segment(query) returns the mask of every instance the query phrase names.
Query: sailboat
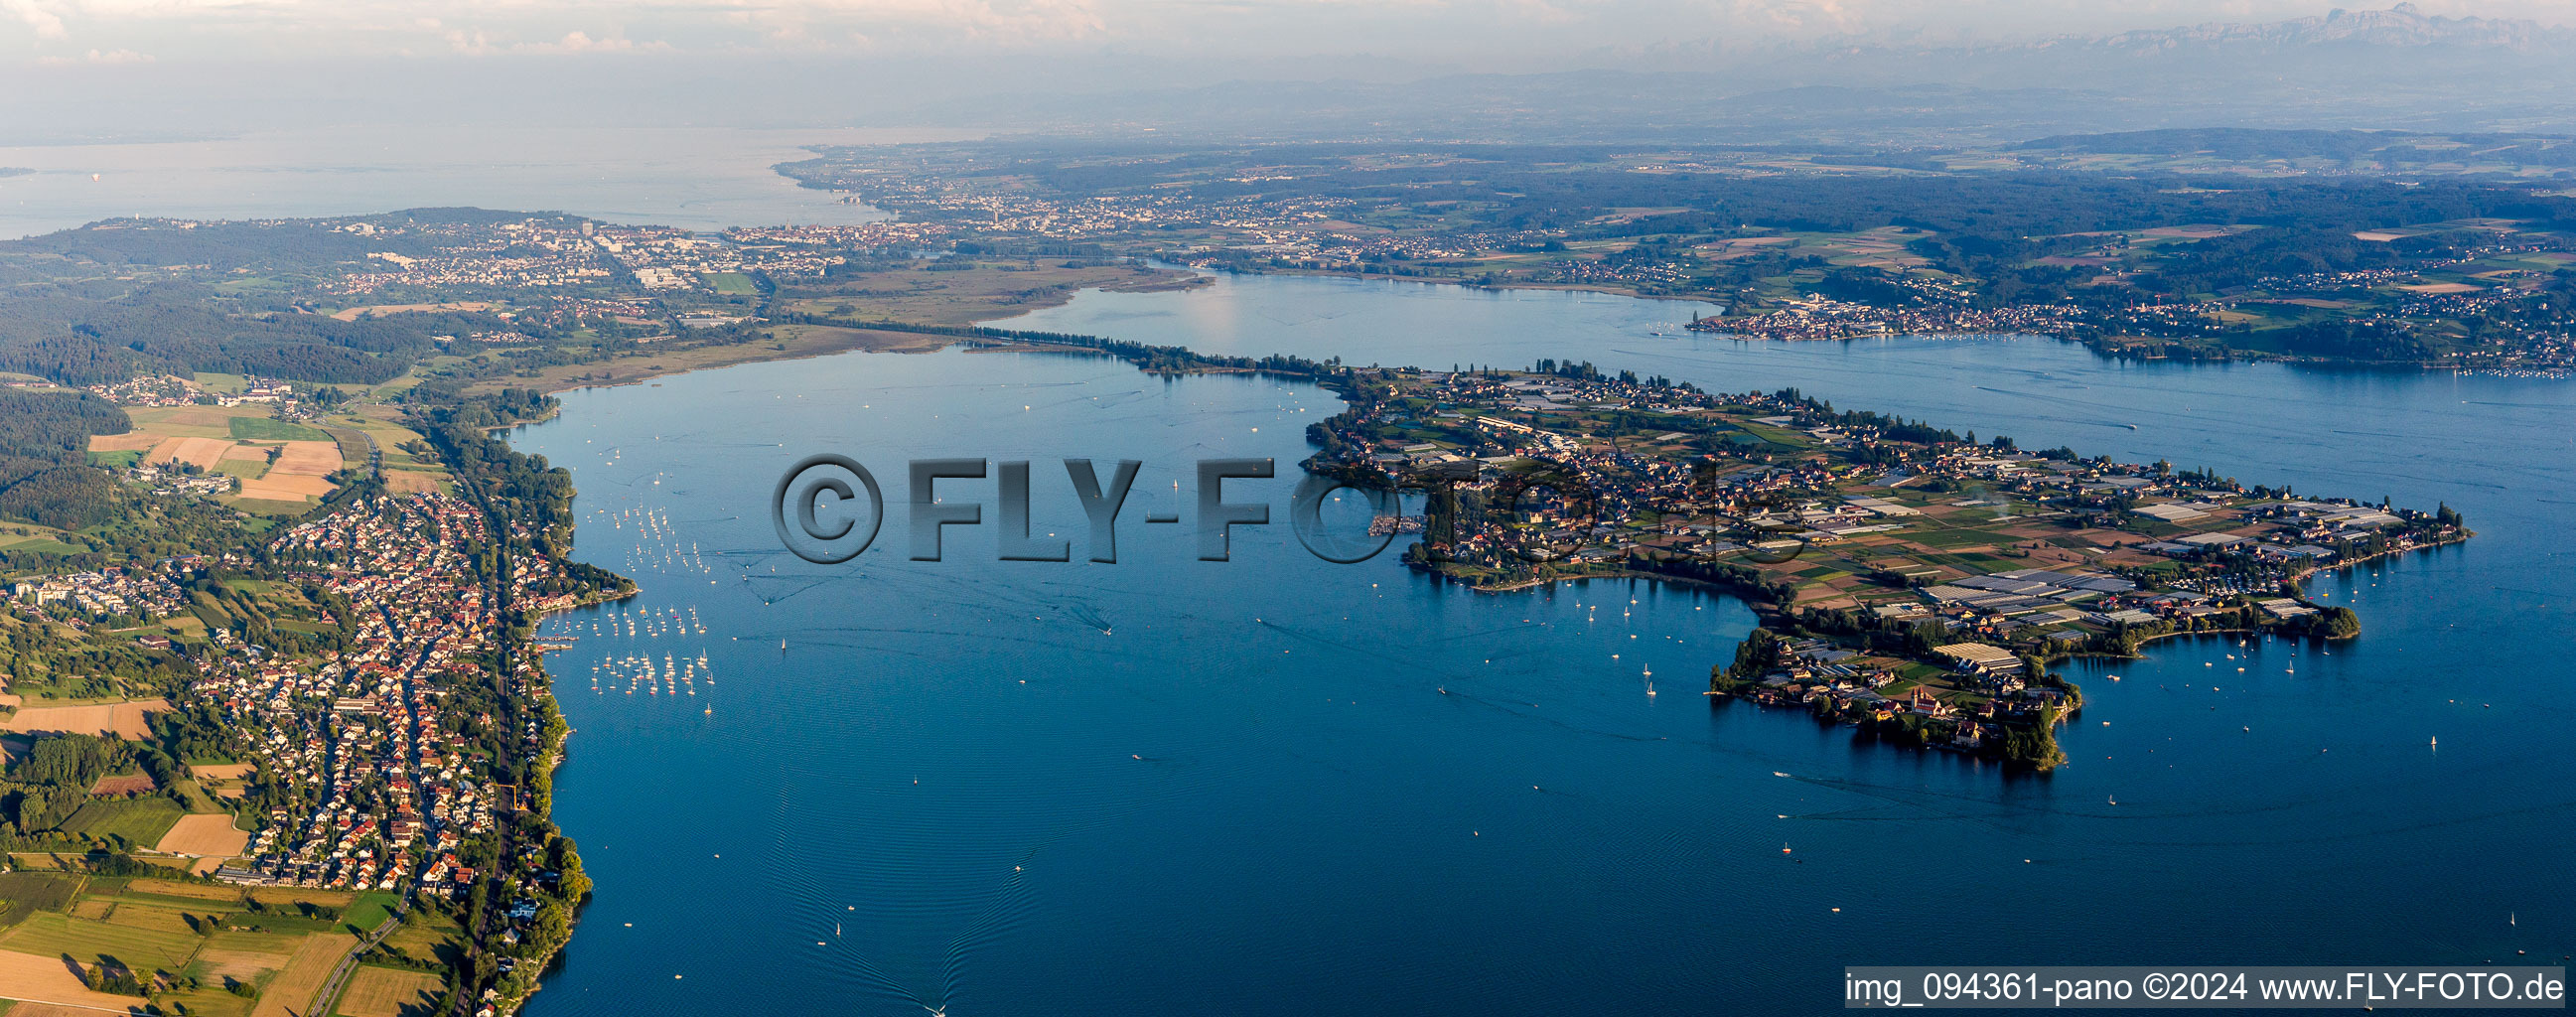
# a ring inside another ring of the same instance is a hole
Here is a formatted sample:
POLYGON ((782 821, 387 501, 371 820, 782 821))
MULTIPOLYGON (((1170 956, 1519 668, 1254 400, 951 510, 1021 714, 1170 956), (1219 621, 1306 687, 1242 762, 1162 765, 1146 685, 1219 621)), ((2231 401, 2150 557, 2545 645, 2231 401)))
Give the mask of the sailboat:
POLYGON ((2106 796, 2109 805, 2115 806, 2118 804, 2115 796, 2106 796))

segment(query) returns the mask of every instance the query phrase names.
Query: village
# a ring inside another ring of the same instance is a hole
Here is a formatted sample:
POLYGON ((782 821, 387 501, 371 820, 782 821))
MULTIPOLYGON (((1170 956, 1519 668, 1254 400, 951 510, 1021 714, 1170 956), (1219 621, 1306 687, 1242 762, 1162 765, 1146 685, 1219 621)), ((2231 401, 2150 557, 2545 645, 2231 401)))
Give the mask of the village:
MULTIPOLYGON (((494 537, 483 510, 461 496, 425 493, 367 498, 279 531, 254 559, 238 553, 20 579, 9 585, 12 610, 112 639, 111 626, 146 651, 175 656, 196 673, 175 696, 137 703, 133 715, 239 761, 196 764, 166 778, 210 811, 134 848, 177 853, 166 863, 247 894, 324 894, 318 900, 383 900, 395 919, 339 949, 360 952, 413 924, 400 920, 416 904, 445 901, 419 919, 448 939, 470 938, 471 915, 488 915, 480 940, 508 973, 524 943, 533 958, 561 943, 561 926, 540 937, 539 920, 563 926, 568 877, 569 853, 518 840, 510 830, 530 810, 529 792, 494 775, 549 772, 561 749, 539 647, 509 636, 508 612, 561 610, 576 601, 561 590, 560 565, 541 555, 511 557, 498 580, 487 568, 494 537), (217 588, 246 605, 242 629, 199 624, 189 606, 217 588), (303 651, 275 644, 304 632, 321 641, 303 651), (274 611, 264 635, 248 627, 247 615, 274 611), (180 725, 163 728, 154 711, 185 715, 180 725)), ((122 813, 140 809, 163 781, 142 774, 98 784, 122 813)), ((138 971, 138 992, 176 992, 188 983, 176 974, 138 971)), ((46 707, 21 712, 39 730, 68 707, 46 707)), ((506 1003, 494 992, 481 1013, 506 1003)))

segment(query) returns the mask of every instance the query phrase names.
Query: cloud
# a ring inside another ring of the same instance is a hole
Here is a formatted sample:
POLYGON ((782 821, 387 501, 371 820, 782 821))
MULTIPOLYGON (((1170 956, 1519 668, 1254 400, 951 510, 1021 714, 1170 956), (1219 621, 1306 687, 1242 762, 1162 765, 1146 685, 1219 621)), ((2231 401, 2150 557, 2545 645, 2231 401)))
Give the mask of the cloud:
POLYGON ((66 27, 60 15, 42 5, 36 0, 0 0, 0 11, 15 17, 32 28, 38 39, 58 39, 67 36, 66 27))
POLYGON ((665 51, 672 48, 666 43, 655 41, 641 43, 617 34, 595 37, 583 30, 572 30, 553 40, 497 42, 486 31, 451 29, 442 34, 453 52, 464 55, 479 56, 522 54, 527 55, 565 55, 665 51))
POLYGON ((151 56, 127 49, 103 50, 92 48, 85 55, 78 57, 51 56, 40 58, 39 63, 46 66, 67 66, 83 64, 115 65, 149 63, 155 59, 151 56))

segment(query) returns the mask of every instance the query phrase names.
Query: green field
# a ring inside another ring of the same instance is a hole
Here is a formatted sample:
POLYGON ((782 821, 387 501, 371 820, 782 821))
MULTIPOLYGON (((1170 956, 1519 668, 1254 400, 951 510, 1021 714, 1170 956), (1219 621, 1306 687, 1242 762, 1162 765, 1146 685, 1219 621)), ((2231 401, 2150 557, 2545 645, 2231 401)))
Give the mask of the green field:
POLYGON ((239 477, 246 480, 258 479, 267 473, 272 464, 264 459, 256 460, 243 460, 227 458, 217 462, 216 471, 226 475, 239 477))
POLYGON ((324 429, 338 444, 340 454, 344 463, 354 468, 361 467, 368 462, 373 448, 369 438, 362 430, 350 427, 329 427, 324 429))
POLYGON ((85 963, 93 963, 104 955, 141 971, 182 969, 202 943, 201 937, 183 932, 130 927, 49 912, 36 915, 0 940, 0 949, 43 956, 69 955, 85 963))
POLYGON ((2011 539, 1988 531, 1959 528, 1955 529, 1910 529, 1901 534, 1902 538, 1931 548, 1946 549, 2010 543, 2011 539))
POLYGON ((110 451, 91 451, 87 454, 91 465, 117 469, 133 467, 146 454, 146 450, 114 450, 110 451))
POLYGON ((718 294, 727 295, 757 295, 758 288, 754 280, 746 274, 734 272, 712 273, 707 278, 718 294))
POLYGON ((17 924, 40 912, 50 911, 59 912, 68 906, 80 885, 79 876, 50 872, 0 872, 0 929, 17 924))
POLYGON ((462 926, 455 920, 424 909, 415 909, 407 914, 403 925, 386 938, 385 944, 415 958, 444 960, 463 957, 462 926))
POLYGON ((318 428, 261 417, 232 417, 229 423, 231 434, 235 439, 332 441, 332 436, 318 428))
POLYGON ((353 932, 362 935, 373 930, 392 917, 393 909, 400 899, 397 894, 386 892, 372 892, 362 895, 344 911, 343 923, 353 932))
POLYGON ((148 848, 156 844, 185 813, 180 805, 164 796, 155 794, 129 799, 102 799, 89 802, 61 825, 62 830, 90 837, 117 837, 132 847, 148 848))
POLYGON ((225 502, 248 513, 285 516, 301 516, 313 510, 314 506, 307 502, 294 502, 241 498, 228 498, 225 502))

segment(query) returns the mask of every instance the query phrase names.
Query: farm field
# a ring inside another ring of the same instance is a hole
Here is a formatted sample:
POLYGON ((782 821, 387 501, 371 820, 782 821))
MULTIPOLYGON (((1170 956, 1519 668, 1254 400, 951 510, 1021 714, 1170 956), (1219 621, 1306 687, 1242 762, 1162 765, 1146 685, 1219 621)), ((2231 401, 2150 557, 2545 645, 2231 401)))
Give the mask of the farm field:
POLYGON ((112 838, 131 849, 147 847, 158 842, 185 813, 179 804, 158 794, 128 799, 95 799, 84 805, 60 826, 64 830, 92 838, 112 838))
POLYGON ((356 938, 341 932, 311 933, 299 944, 285 966, 263 990, 252 1017, 303 1017, 337 964, 357 943, 356 938))
POLYGON ((121 1013, 141 1002, 138 998, 99 992, 87 988, 57 956, 30 954, 0 946, 0 1001, 18 1001, 5 1012, 11 1015, 46 1013, 80 1013, 94 1017, 100 1010, 121 1013))
POLYGON ((149 738, 151 734, 146 718, 149 713, 166 711, 169 707, 165 700, 156 698, 124 702, 75 705, 22 707, 9 717, 0 720, 0 732, 50 732, 98 734, 136 740, 149 738))
POLYGON ((79 891, 80 877, 61 873, 23 872, 0 873, 0 931, 13 926, 40 912, 60 911, 68 907, 79 891))
POLYGON ((304 424, 281 421, 262 416, 234 416, 229 423, 230 436, 236 439, 271 441, 328 441, 328 435, 319 429, 304 424))
MULTIPOLYGON (((123 1012, 142 1007, 142 998, 89 992, 63 958, 94 966, 112 961, 147 977, 156 971, 199 980, 196 990, 170 988, 150 1000, 165 1012, 241 1017, 257 1012, 306 1017, 329 974, 358 941, 349 926, 384 922, 395 895, 284 887, 251 888, 148 877, 91 877, 62 872, 22 871, 42 863, 46 855, 18 855, 19 872, 0 874, 0 899, 9 905, 0 915, 0 1014, 27 1012, 5 1008, 12 999, 123 1012), (258 989, 258 1003, 226 991, 235 982, 258 989), (342 912, 331 917, 312 913, 314 906, 342 912), (245 896, 261 902, 259 910, 246 909, 245 896)), ((401 1014, 418 1002, 404 979, 378 979, 363 1003, 372 1012, 401 1014)), ((419 922, 424 957, 442 956, 431 944, 456 928, 453 919, 423 915, 419 922)), ((433 977, 430 992, 443 988, 433 977)))
POLYGON ((352 976, 334 1012, 347 1017, 425 1017, 432 1012, 445 984, 437 975, 403 969, 362 966, 352 976))
POLYGON ((128 411, 135 428, 126 434, 93 436, 89 445, 92 461, 110 465, 134 463, 153 465, 181 463, 237 477, 243 485, 237 503, 254 512, 300 512, 329 494, 334 487, 325 477, 346 465, 343 442, 322 427, 270 419, 266 407, 139 407, 128 411))
POLYGON ((158 841, 152 849, 160 853, 208 857, 231 857, 241 854, 247 847, 249 834, 236 828, 234 816, 222 813, 188 815, 181 817, 158 841))
POLYGON ((202 940, 189 932, 131 927, 103 920, 86 919, 50 912, 35 915, 0 939, 0 951, 15 951, 54 959, 67 954, 85 963, 96 963, 100 957, 111 957, 141 973, 155 970, 180 971, 193 958, 202 940))

